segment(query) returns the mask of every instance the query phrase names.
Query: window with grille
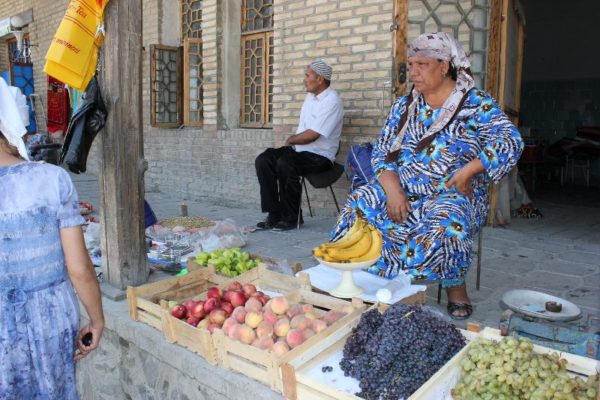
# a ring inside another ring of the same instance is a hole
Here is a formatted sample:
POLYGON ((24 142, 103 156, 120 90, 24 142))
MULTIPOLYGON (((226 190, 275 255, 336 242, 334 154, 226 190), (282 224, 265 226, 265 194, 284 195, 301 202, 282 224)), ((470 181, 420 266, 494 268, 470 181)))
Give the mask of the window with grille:
POLYGON ((487 50, 489 0, 409 0, 408 23, 408 43, 422 33, 442 31, 452 34, 463 46, 471 62, 471 67, 477 87, 485 87, 487 50))
POLYGON ((183 58, 184 63, 183 70, 183 76, 184 85, 183 89, 184 119, 185 126, 202 126, 203 118, 203 102, 202 37, 202 0, 181 0, 181 36, 184 43, 183 58))
POLYGON ((152 110, 151 111, 151 126, 167 128, 179 127, 182 123, 181 78, 181 51, 179 47, 159 45, 151 45, 151 92, 150 90, 152 110))
POLYGON ((273 58, 273 0, 242 0, 241 47, 241 66, 242 82, 241 105, 241 126, 246 127, 270 127, 272 123, 273 58))
POLYGON ((151 122, 154 127, 178 127, 182 125, 197 127, 202 126, 203 118, 203 87, 202 58, 202 0, 180 0, 180 19, 182 47, 174 47, 159 45, 151 45, 151 122))

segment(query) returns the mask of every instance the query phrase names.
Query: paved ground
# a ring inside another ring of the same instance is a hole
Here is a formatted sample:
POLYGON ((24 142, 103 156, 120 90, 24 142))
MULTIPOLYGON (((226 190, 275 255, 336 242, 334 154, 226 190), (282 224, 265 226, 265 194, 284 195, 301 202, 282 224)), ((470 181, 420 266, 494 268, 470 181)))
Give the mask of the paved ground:
MULTIPOLYGON (((544 194, 536 204, 544 214, 544 218, 540 220, 513 219, 513 223, 503 228, 483 228, 481 290, 475 291, 475 267, 468 276, 468 288, 475 309, 471 320, 487 326, 497 326, 501 312, 500 299, 503 293, 512 288, 529 288, 549 293, 569 300, 579 305, 584 312, 600 316, 600 203, 600 194, 598 190, 581 193, 575 188, 564 187, 544 194)), ((314 265, 310 250, 326 239, 336 218, 306 217, 304 226, 299 230, 280 232, 265 231, 248 234, 246 251, 292 262, 300 262, 305 268, 314 265)), ((240 226, 253 225, 263 218, 258 206, 245 208, 232 208, 203 202, 187 201, 190 215, 197 215, 217 220, 231 217, 240 226)), ((160 219, 179 214, 177 204, 182 200, 168 194, 149 192, 146 197, 160 219)), ((95 208, 99 206, 97 177, 93 175, 72 175, 81 200, 93 202, 95 208)), ((437 286, 428 288, 428 304, 445 311, 445 294, 440 305, 436 305, 437 286)))

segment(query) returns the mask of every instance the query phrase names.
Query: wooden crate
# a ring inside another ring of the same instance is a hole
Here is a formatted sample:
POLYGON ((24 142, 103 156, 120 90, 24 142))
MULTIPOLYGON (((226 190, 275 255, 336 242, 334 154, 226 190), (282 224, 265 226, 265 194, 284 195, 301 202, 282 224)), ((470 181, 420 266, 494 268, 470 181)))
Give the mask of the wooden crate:
POLYGON ((278 357, 272 352, 260 349, 226 337, 221 330, 216 330, 213 336, 218 355, 219 364, 226 368, 239 372, 268 385, 275 391, 283 393, 283 384, 281 372, 281 365, 285 364, 291 359, 303 359, 306 352, 310 352, 311 348, 318 345, 323 341, 327 341, 330 336, 335 335, 339 329, 358 317, 365 308, 364 303, 358 299, 353 299, 352 302, 312 292, 312 291, 299 289, 287 294, 286 297, 290 303, 304 303, 313 305, 316 311, 323 310, 339 310, 350 303, 353 307, 353 311, 315 335, 296 348, 292 349, 282 357, 278 357))
MULTIPOLYGON (((360 316, 340 328, 336 332, 306 351, 299 357, 290 359, 286 364, 282 365, 282 375, 285 398, 289 400, 360 400, 359 397, 316 379, 310 377, 308 371, 321 364, 333 354, 343 349, 347 339, 360 320, 360 316)), ((471 327, 476 331, 460 330, 467 341, 467 345, 415 392, 407 400, 422 400, 451 398, 449 394, 458 379, 460 369, 459 365, 462 358, 475 338, 481 337, 499 340, 503 338, 496 329, 486 328, 479 333, 477 325, 471 327)), ((589 375, 600 369, 600 362, 575 355, 562 353, 561 357, 567 359, 569 370, 585 375, 589 375)), ((539 346, 533 346, 536 351, 546 353, 554 352, 554 350, 539 346)), ((377 307, 382 310, 377 304, 372 307, 377 307)))
MULTIPOLYGON (((451 398, 451 389, 455 386, 459 379, 461 370, 460 363, 464 356, 468 352, 473 341, 471 339, 464 348, 458 353, 441 369, 416 391, 411 398, 420 399, 445 398, 451 398)), ((534 351, 541 354, 559 353, 561 358, 567 361, 567 370, 577 375, 591 376, 600 371, 600 362, 596 360, 569 353, 560 352, 556 350, 534 344, 534 351)), ((499 330, 491 328, 484 328, 477 336, 498 341, 503 340, 499 330)))
POLYGON ((252 283, 261 289, 273 291, 284 294, 299 288, 310 288, 310 280, 306 274, 302 274, 298 277, 290 276, 271 271, 263 264, 259 264, 257 267, 235 278, 230 278, 216 273, 213 266, 203 267, 186 275, 136 287, 128 287, 127 294, 130 318, 143 322, 163 332, 167 341, 171 343, 177 343, 202 356, 205 360, 213 365, 217 363, 217 354, 214 347, 212 335, 205 329, 192 326, 183 321, 171 316, 167 301, 171 300, 182 302, 193 297, 203 298, 208 288, 215 286, 225 289, 231 281, 238 281, 243 284, 252 283))

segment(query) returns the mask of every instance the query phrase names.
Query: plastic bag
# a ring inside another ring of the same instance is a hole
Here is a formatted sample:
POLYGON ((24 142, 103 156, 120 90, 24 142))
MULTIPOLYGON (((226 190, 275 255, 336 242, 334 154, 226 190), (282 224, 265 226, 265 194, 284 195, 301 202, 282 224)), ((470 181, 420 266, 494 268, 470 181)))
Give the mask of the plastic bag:
POLYGON ((97 256, 101 254, 100 231, 100 224, 91 222, 87 226, 85 230, 84 235, 85 244, 89 254, 93 256, 97 256))
POLYGON ((98 49, 103 42, 102 27, 104 10, 108 0, 72 0, 69 5, 53 39, 46 55, 46 63, 44 67, 44 72, 76 89, 83 90, 87 87, 95 71, 98 58, 98 49))
POLYGON ((85 96, 80 105, 71 118, 61 153, 60 162, 65 162, 71 172, 78 174, 86 171, 86 165, 88 154, 94 139, 99 131, 103 129, 108 114, 100 92, 99 84, 95 76, 90 83, 86 91, 85 96))
POLYGON ((246 245, 246 236, 243 232, 241 227, 238 227, 233 219, 224 219, 226 220, 216 222, 215 226, 204 232, 199 232, 200 241, 203 251, 211 251, 224 248, 243 247, 246 245))

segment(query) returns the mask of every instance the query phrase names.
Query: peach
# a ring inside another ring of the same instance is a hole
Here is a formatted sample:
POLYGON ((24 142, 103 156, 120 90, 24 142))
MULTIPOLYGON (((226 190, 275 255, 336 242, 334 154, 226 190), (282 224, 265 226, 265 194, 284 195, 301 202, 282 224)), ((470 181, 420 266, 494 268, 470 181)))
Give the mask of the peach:
POLYGON ((274 333, 274 329, 273 325, 265 321, 263 321, 257 326, 256 331, 256 335, 260 338, 267 336, 272 337, 273 333, 274 333))
POLYGON ((254 293, 256 292, 256 286, 252 284, 243 284, 242 287, 243 293, 248 297, 249 297, 254 293))
POLYGON ((320 319, 316 319, 312 321, 311 326, 312 330, 317 333, 318 333, 327 328, 327 323, 324 321, 320 319))
POLYGON ((317 317, 313 310, 308 312, 303 315, 311 322, 318 318, 317 317))
POLYGON ((217 300, 220 300, 221 296, 221 290, 217 287, 212 287, 208 289, 207 294, 207 298, 213 298, 217 300))
POLYGON ((301 305, 304 313, 309 313, 314 311, 313 305, 311 304, 303 304, 301 305))
POLYGON ((337 321, 341 316, 341 313, 339 313, 333 310, 330 310, 324 314, 323 319, 327 324, 328 325, 330 325, 337 321))
POLYGON ((279 357, 283 355, 289 351, 289 347, 285 341, 278 341, 272 346, 272 350, 275 354, 275 355, 279 357))
POLYGON ((245 306, 246 311, 251 312, 249 311, 260 312, 262 309, 262 304, 257 298, 251 297, 246 301, 245 306))
POLYGON ((235 318, 238 323, 244 323, 247 312, 245 308, 243 306, 239 306, 234 309, 232 314, 230 315, 235 318))
POLYGON ((304 340, 308 340, 311 337, 315 335, 315 332, 313 330, 309 329, 304 329, 303 332, 304 340))
POLYGON ((236 319, 232 317, 228 317, 224 322, 222 328, 224 332, 225 335, 229 335, 229 332, 237 323, 236 319))
POLYGON ((221 309, 214 309, 209 313, 209 318, 210 322, 215 324, 222 325, 227 317, 227 315, 225 311, 221 309))
POLYGON ((288 301, 285 297, 281 296, 276 297, 270 300, 271 304, 271 310, 276 314, 280 315, 284 314, 288 311, 289 305, 288 301))
POLYGON ((303 330, 309 327, 310 323, 310 321, 302 314, 293 317, 290 322, 290 327, 293 329, 303 330))
POLYGON ((211 334, 213 333, 215 329, 220 329, 221 327, 221 325, 213 323, 209 323, 207 327, 207 328, 211 334))
POLYGON ((240 341, 240 329, 242 326, 241 324, 235 323, 228 331, 228 335, 231 339, 240 341))
POLYGON ((285 337, 290 329, 290 323, 288 319, 286 318, 282 318, 277 321, 274 326, 274 332, 276 336, 281 337, 285 337))
POLYGON ((240 328, 238 328, 239 332, 239 340, 244 343, 247 344, 251 344, 254 340, 256 337, 255 333, 253 329, 246 325, 240 325, 240 328))
POLYGON ((297 329, 290 329, 287 334, 286 337, 286 341, 290 348, 294 348, 300 345, 304 342, 305 339, 304 334, 301 330, 297 329))
POLYGON ((229 296, 229 300, 234 307, 243 306, 244 306, 247 300, 246 296, 241 292, 239 291, 235 291, 229 296))
POLYGON ((246 314, 245 321, 246 325, 247 325, 252 328, 256 328, 262 322, 263 318, 262 313, 253 311, 251 311, 246 314))
POLYGON ((277 320, 277 315, 269 308, 265 306, 263 313, 263 320, 271 324, 272 325, 274 325, 277 320))
POLYGON ((298 315, 303 314, 303 310, 302 305, 298 304, 293 304, 289 306, 289 307, 287 314, 290 319, 298 315))
POLYGON ((256 339, 252 344, 254 346, 264 350, 269 350, 273 347, 274 343, 272 338, 267 336, 268 337, 264 337, 256 339))

